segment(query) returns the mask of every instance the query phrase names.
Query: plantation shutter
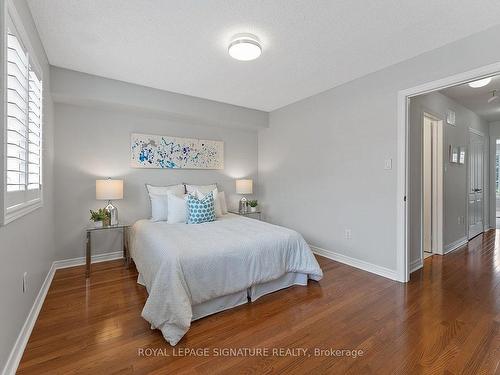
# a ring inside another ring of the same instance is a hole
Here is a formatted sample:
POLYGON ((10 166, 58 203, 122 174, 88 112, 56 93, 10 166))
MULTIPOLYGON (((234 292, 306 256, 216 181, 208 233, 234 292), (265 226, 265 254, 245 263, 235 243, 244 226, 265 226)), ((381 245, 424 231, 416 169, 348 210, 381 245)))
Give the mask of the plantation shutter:
POLYGON ((29 96, 28 129, 28 163, 27 186, 29 190, 41 189, 41 144, 42 90, 42 83, 35 72, 30 67, 29 72, 29 96))
POLYGON ((24 49, 21 45, 17 37, 8 30, 7 78, 7 191, 22 191, 26 189, 26 171, 28 152, 28 104, 29 102, 28 57, 24 49))
POLYGON ((42 144, 42 81, 32 65, 27 50, 18 36, 10 18, 7 30, 7 110, 6 133, 6 210, 10 210, 23 207, 41 200, 42 144))

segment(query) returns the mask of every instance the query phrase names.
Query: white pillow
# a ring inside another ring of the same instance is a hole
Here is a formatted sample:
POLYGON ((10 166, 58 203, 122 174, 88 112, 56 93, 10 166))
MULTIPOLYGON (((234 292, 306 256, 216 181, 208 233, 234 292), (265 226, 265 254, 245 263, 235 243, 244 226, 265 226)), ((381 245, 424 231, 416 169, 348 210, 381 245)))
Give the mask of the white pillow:
POLYGON ((151 220, 155 222, 160 221, 167 221, 168 217, 168 204, 167 195, 162 195, 150 194, 151 206, 151 220))
POLYGON ((205 195, 208 193, 217 189, 217 185, 216 184, 204 185, 190 185, 186 184, 186 189, 188 194, 193 193, 197 191, 205 195))
POLYGON ((172 193, 178 196, 183 196, 185 193, 185 188, 183 184, 174 185, 166 186, 153 186, 146 183, 146 187, 150 198, 151 204, 151 215, 152 221, 167 221, 168 213, 168 206, 167 193, 172 193))
POLYGON ((160 195, 165 195, 169 192, 171 192, 175 194, 175 195, 182 196, 185 194, 185 188, 183 184, 172 185, 166 186, 155 186, 147 184, 146 185, 147 190, 150 196, 151 194, 160 195))
POLYGON ((167 193, 168 205, 168 223, 186 223, 187 199, 187 195, 180 197, 171 193, 167 193))
POLYGON ((196 195, 198 199, 203 199, 207 194, 211 192, 213 194, 214 202, 214 208, 216 217, 220 217, 223 215, 221 206, 219 198, 218 189, 215 187, 212 191, 208 191, 205 193, 199 190, 196 190, 191 193, 196 195))
POLYGON ((218 193, 218 197, 217 198, 218 202, 220 202, 221 214, 224 215, 228 213, 227 205, 225 197, 225 193, 223 191, 218 193))

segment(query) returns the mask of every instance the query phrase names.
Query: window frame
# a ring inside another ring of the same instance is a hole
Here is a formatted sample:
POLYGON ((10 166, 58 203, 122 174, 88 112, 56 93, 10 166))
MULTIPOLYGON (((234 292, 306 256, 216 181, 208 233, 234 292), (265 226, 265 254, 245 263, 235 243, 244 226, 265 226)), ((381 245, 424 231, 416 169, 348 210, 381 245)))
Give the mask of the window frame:
POLYGON ((43 179, 44 135, 44 98, 43 71, 37 59, 36 54, 30 42, 30 40, 22 21, 11 0, 4 1, 5 12, 1 12, 2 16, 0 22, 1 33, 0 52, 0 76, 0 83, 3 89, 2 105, 0 111, 0 124, 2 128, 0 135, 0 151, 3 157, 3 162, 0 168, 2 176, 0 184, 1 191, 0 204, 0 224, 5 225, 43 206, 44 185, 43 179), (26 49, 28 57, 29 64, 42 83, 41 99, 42 105, 41 123, 40 172, 40 183, 39 196, 30 200, 26 199, 21 203, 8 207, 7 206, 7 168, 7 67, 8 30, 9 23, 13 24, 16 36, 26 49))

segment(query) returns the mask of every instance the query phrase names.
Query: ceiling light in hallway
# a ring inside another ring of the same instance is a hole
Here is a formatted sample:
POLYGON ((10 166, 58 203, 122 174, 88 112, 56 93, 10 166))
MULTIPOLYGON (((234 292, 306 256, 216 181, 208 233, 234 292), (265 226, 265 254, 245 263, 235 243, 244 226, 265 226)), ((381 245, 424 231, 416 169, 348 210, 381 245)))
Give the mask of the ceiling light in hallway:
POLYGON ((469 86, 473 88, 478 88, 483 87, 487 85, 491 82, 492 78, 491 77, 487 77, 489 78, 486 78, 475 81, 468 83, 469 86))

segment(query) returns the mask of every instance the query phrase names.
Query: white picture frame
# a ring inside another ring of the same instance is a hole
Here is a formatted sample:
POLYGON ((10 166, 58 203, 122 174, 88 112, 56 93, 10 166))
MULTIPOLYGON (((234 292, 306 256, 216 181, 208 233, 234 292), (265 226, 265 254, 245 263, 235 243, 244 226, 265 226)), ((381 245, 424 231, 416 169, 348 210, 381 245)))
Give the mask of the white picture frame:
POLYGON ((456 114, 454 110, 449 109, 447 110, 446 121, 447 123, 453 126, 456 126, 456 114))
POLYGON ((465 164, 466 152, 466 146, 460 146, 459 149, 459 164, 465 164))
POLYGON ((210 169, 217 170, 224 169, 224 141, 194 139, 159 135, 155 135, 132 133, 130 141, 131 167, 136 168, 181 169, 210 169))
POLYGON ((459 148, 458 146, 450 145, 449 148, 449 162, 454 164, 458 164, 459 162, 459 148))

